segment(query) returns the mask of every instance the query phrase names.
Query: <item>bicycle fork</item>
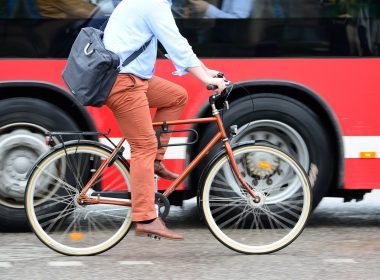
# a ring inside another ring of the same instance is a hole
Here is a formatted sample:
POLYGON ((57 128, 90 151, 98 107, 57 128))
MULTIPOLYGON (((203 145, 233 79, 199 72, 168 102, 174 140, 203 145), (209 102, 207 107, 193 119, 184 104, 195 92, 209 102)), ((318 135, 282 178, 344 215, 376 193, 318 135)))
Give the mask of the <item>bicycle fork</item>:
MULTIPOLYGON (((227 155, 228 156, 230 165, 235 175, 246 190, 252 197, 255 203, 259 203, 260 201, 260 197, 256 195, 255 194, 250 186, 249 186, 241 175, 234 157, 230 143, 225 130, 224 127, 220 114, 217 108, 216 107, 215 103, 211 103, 212 113, 216 119, 216 122, 219 130, 221 134, 221 139, 225 148, 227 155)), ((236 129, 236 127, 233 128, 236 129)))
POLYGON ((225 140, 227 141, 223 140, 224 142, 225 149, 227 153, 229 159, 230 167, 232 168, 233 172, 236 177, 247 191, 252 197, 253 198, 253 202, 258 203, 260 202, 260 197, 256 195, 255 194, 250 186, 249 186, 241 175, 234 157, 233 154, 231 146, 228 140, 229 139, 225 140))

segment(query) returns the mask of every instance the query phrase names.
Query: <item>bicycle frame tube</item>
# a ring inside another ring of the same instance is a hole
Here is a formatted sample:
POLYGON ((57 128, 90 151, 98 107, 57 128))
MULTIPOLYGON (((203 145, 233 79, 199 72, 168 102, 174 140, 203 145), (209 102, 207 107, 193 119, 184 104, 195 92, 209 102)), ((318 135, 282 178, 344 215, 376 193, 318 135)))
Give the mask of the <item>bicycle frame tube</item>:
MULTIPOLYGON (((258 199, 250 187, 249 187, 240 174, 239 170, 233 155, 232 149, 227 137, 222 120, 218 111, 215 110, 214 117, 202 119, 186 120, 182 121, 182 123, 189 123, 210 122, 214 122, 217 124, 219 131, 210 141, 205 147, 186 168, 179 176, 176 180, 174 180, 167 190, 162 194, 167 197, 168 197, 197 165, 204 157, 215 145, 218 141, 223 141, 224 146, 227 154, 229 158, 232 169, 236 176, 247 191, 253 198, 254 200, 258 199), (186 122, 188 121, 194 121, 192 122, 186 122)), ((171 122, 167 122, 168 125, 173 124, 179 124, 175 121, 171 122)), ((163 125, 157 122, 156 126, 163 125)))
POLYGON ((119 204, 119 202, 111 199, 103 199, 99 197, 95 198, 89 198, 86 194, 91 187, 93 183, 97 180, 100 175, 115 156, 126 140, 126 138, 122 138, 109 157, 101 165, 85 186, 81 192, 78 198, 78 203, 83 202, 95 204, 100 203, 104 204, 108 204, 125 205, 123 204, 119 204))
MULTIPOLYGON (((162 194, 167 197, 183 182, 183 181, 187 176, 198 164, 219 141, 223 141, 224 146, 232 169, 238 179, 250 195, 256 200, 257 198, 252 190, 244 180, 240 174, 239 170, 233 155, 232 149, 225 131, 222 120, 218 111, 214 111, 214 117, 193 119, 158 122, 153 123, 153 127, 161 126, 165 124, 168 125, 191 124, 202 123, 216 123, 218 127, 218 132, 195 158, 185 169, 179 176, 178 178, 174 180, 167 190, 162 194)), ((104 162, 102 164, 84 188, 78 198, 78 202, 96 204, 109 204, 125 206, 131 206, 131 202, 123 199, 101 198, 103 197, 89 198, 86 194, 91 186, 97 179, 111 160, 116 154, 126 140, 125 138, 122 138, 108 159, 104 162)))

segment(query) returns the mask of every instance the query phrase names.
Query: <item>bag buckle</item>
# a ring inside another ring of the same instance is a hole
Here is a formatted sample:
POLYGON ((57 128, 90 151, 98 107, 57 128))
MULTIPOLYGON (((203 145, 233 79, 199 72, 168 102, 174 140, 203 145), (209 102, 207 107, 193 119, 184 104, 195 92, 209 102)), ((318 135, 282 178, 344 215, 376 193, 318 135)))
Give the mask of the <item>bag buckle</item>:
POLYGON ((93 52, 94 54, 94 50, 89 51, 89 47, 91 46, 91 43, 89 43, 85 46, 84 51, 85 55, 88 56, 92 54, 93 52))

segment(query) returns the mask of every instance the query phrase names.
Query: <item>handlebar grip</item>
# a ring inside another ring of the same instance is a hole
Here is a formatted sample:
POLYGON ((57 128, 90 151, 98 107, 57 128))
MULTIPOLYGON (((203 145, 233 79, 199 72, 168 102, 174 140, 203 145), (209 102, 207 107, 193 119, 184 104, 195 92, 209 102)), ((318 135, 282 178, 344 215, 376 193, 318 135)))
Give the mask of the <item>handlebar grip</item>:
POLYGON ((216 90, 218 87, 214 85, 207 85, 207 90, 216 90))
MULTIPOLYGON (((218 87, 214 85, 207 85, 207 90, 214 90, 218 89, 218 87)), ((214 78, 224 78, 224 74, 223 72, 219 72, 214 78)))

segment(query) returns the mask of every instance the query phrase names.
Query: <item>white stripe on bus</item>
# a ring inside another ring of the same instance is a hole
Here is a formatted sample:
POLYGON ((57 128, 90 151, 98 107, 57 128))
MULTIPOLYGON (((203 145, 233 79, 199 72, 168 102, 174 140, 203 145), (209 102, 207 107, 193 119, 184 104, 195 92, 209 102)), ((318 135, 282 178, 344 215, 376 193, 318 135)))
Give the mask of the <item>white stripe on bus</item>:
MULTIPOLYGON (((380 158, 380 136, 345 136, 343 140, 344 142, 345 158, 360 158, 360 152, 376 152, 376 158, 380 158)), ((173 147, 168 147, 167 151, 165 155, 165 159, 186 159, 186 146, 175 146, 173 147)), ((186 143, 188 137, 172 137, 169 144, 186 143)), ((128 159, 130 159, 130 151, 129 146, 126 142, 124 156, 128 159)), ((110 145, 107 139, 101 138, 101 142, 107 145, 110 145)), ((115 144, 122 138, 110 138, 115 144)))
MULTIPOLYGON (((176 146, 172 147, 168 147, 168 148, 165 154, 165 159, 185 159, 186 157, 186 146, 176 146)), ((172 137, 170 140, 169 144, 175 144, 186 143, 187 141, 187 137, 172 137)), ((130 159, 130 147, 127 142, 124 146, 126 148, 123 154, 123 155, 126 159, 130 159)), ((110 146, 110 144, 107 139, 101 137, 100 142, 109 146, 110 146)), ((120 140, 121 138, 111 138, 111 139, 116 145, 120 140)))
POLYGON ((376 158, 380 158, 380 136, 345 136, 344 138, 345 156, 347 158, 360 158, 360 152, 375 152, 376 154, 376 158))

